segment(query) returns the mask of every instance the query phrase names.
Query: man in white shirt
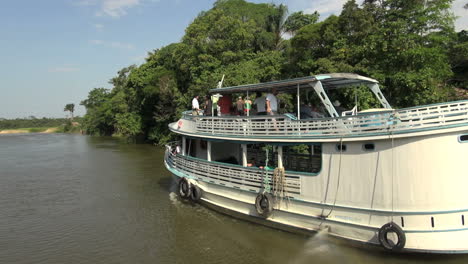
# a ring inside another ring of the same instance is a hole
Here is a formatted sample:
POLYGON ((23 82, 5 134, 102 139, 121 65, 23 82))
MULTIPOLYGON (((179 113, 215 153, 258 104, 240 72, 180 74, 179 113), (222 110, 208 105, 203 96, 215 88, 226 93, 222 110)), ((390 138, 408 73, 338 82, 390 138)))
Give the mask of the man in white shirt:
POLYGON ((272 90, 272 93, 268 93, 266 96, 266 110, 268 115, 276 115, 278 112, 278 100, 276 96, 278 93, 278 92, 274 87, 272 90))
POLYGON ((262 96, 261 92, 257 92, 256 95, 256 99, 254 101, 255 106, 256 104, 257 110, 257 114, 259 115, 266 114, 266 110, 265 106, 266 102, 265 103, 265 98, 266 97, 262 96))
POLYGON ((197 95, 193 98, 192 103, 192 115, 199 115, 199 109, 200 111, 198 99, 200 97, 197 95))

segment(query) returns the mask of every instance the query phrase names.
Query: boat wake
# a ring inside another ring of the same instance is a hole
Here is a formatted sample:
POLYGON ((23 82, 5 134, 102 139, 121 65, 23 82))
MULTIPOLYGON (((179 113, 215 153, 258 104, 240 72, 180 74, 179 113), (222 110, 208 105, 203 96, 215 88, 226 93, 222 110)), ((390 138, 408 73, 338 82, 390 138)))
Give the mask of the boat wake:
POLYGON ((294 264, 317 263, 348 263, 348 262, 337 245, 330 241, 327 234, 327 230, 322 230, 313 236, 304 244, 303 249, 299 253, 290 263, 294 264))

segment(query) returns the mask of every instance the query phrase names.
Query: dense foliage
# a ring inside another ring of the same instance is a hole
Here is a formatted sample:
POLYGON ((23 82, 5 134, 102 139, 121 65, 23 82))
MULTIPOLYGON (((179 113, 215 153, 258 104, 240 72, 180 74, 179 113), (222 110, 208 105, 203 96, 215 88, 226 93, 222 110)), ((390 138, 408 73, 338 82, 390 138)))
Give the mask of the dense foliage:
MULTIPOLYGON (((466 31, 456 33, 453 26, 454 18, 449 11, 452 0, 379 0, 366 0, 360 6, 353 0, 347 2, 339 16, 331 16, 318 23, 319 14, 292 13, 288 18, 287 7, 283 5, 250 3, 243 0, 218 0, 210 11, 203 12, 187 27, 182 40, 149 53, 145 63, 139 66, 133 65, 123 69, 110 81, 113 89, 95 88, 90 92, 87 99, 80 103, 88 109, 83 121, 83 126, 87 133, 105 135, 117 134, 162 143, 170 139, 167 127, 168 123, 175 121, 181 112, 190 108, 190 98, 195 95, 205 95, 225 75, 224 86, 261 82, 328 72, 352 72, 378 79, 393 107, 403 107, 453 99, 453 85, 466 88, 468 47, 466 31)), ((335 95, 343 101, 354 101, 355 96, 359 95, 360 104, 372 106, 371 96, 360 88, 335 95)))

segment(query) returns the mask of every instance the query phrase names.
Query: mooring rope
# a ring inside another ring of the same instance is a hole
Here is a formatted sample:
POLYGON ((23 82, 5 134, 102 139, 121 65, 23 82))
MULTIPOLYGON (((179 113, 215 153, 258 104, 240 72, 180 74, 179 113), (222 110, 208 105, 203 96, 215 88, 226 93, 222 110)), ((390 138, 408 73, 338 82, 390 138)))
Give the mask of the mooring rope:
MULTIPOLYGON (((330 211, 324 218, 328 218, 334 210, 336 205, 337 197, 340 184, 341 172, 342 157, 343 149, 343 137, 341 137, 340 140, 340 150, 339 159, 338 174, 337 185, 335 193, 334 201, 332 207, 330 211)), ((325 200, 324 202, 326 202, 325 200)))
POLYGON ((273 174, 272 184, 273 186, 273 194, 275 197, 279 197, 278 202, 278 209, 281 205, 281 201, 286 197, 289 198, 289 197, 286 190, 286 186, 285 169, 283 168, 275 168, 273 174))

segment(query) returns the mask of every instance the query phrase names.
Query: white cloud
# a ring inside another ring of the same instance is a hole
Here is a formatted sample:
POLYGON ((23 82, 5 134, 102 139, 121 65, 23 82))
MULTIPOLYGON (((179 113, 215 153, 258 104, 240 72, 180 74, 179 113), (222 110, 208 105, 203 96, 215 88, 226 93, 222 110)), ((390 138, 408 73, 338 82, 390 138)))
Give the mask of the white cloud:
POLYGON ((126 10, 139 4, 140 4, 139 0, 103 0, 102 7, 102 9, 101 9, 103 13, 112 17, 119 17, 127 14, 126 10))
POLYGON ((332 1, 326 0, 289 0, 286 4, 288 5, 290 13, 297 11, 304 11, 304 13, 312 13, 318 11, 320 15, 322 20, 332 14, 339 15, 341 11, 343 6, 347 0, 336 0, 332 1))
POLYGON ((347 1, 345 0, 327 1, 329 0, 316 0, 312 6, 313 7, 305 8, 304 13, 312 13, 316 11, 321 15, 321 19, 324 19, 329 16, 333 14, 338 15, 340 14, 343 6, 347 1))
POLYGON ((104 25, 100 24, 94 24, 94 27, 99 31, 101 31, 104 27, 104 25))
POLYGON ((102 40, 101 40, 91 40, 89 41, 91 44, 100 45, 104 43, 102 40))
MULTIPOLYGON (((313 13, 314 11, 318 11, 320 15, 321 20, 325 19, 332 14, 339 15, 341 12, 343 6, 348 0, 337 0, 333 1, 325 0, 289 0, 287 4, 290 8, 290 13, 302 10, 306 13, 313 13)), ((452 12, 458 17, 455 23, 455 27, 457 31, 464 30, 462 29, 468 30, 468 10, 462 7, 467 3, 467 0, 455 0, 452 5, 452 12)), ((361 5, 362 0, 356 1, 361 5)))
POLYGON ((61 67, 49 68, 48 71, 49 72, 55 73, 60 72, 75 72, 80 70, 79 68, 70 66, 59 66, 61 67))
POLYGON ((75 2, 75 5, 82 6, 95 6, 99 8, 94 15, 99 16, 108 16, 118 18, 127 14, 127 10, 134 7, 139 5, 143 2, 141 1, 155 2, 155 0, 80 0, 75 2))
POLYGON ((93 39, 95 40, 89 40, 89 43, 96 45, 100 45, 108 47, 123 49, 132 50, 135 48, 133 44, 125 43, 114 41, 107 41, 99 40, 93 39))
POLYGON ((148 54, 144 55, 130 57, 130 60, 134 62, 139 64, 145 62, 145 60, 148 56, 148 54))
POLYGON ((468 9, 464 9, 464 5, 468 3, 466 0, 455 0, 452 6, 452 10, 457 17, 458 17, 456 21, 455 22, 455 27, 457 31, 466 30, 468 30, 468 9))

